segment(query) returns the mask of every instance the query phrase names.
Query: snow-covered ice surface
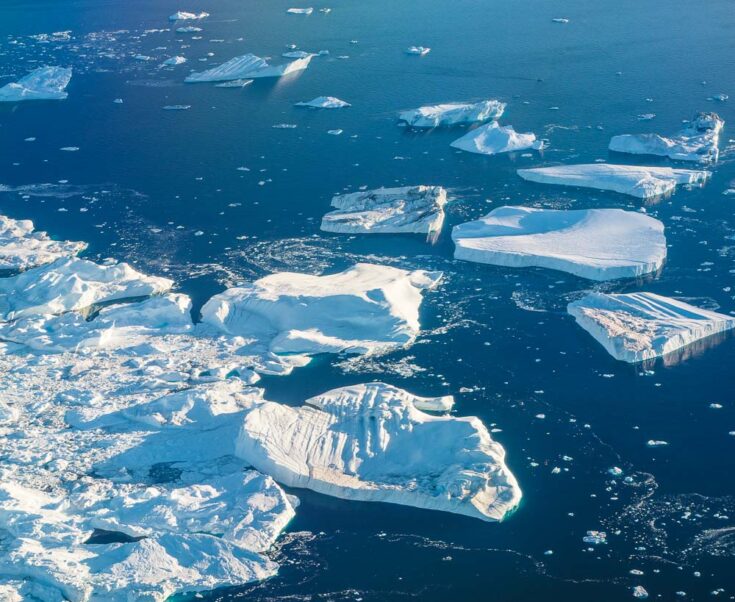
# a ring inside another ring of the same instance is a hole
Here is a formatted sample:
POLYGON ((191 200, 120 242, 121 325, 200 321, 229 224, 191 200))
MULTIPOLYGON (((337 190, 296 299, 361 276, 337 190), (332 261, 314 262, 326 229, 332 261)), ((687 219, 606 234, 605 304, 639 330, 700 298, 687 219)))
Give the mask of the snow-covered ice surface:
POLYGON ((331 204, 336 210, 328 213, 322 218, 321 229, 324 231, 342 233, 415 233, 430 234, 440 232, 444 221, 444 206, 447 201, 447 194, 444 188, 437 186, 422 186, 387 188, 349 193, 333 197, 331 204))
POLYGON ((471 103, 448 103, 424 106, 415 109, 404 111, 399 114, 399 119, 414 128, 429 128, 477 123, 498 119, 503 113, 506 107, 505 103, 493 99, 471 103))
POLYGON ((519 169, 518 173, 523 179, 537 183, 590 188, 616 192, 643 199, 652 199, 672 193, 678 185, 696 185, 705 183, 711 174, 707 171, 680 169, 665 167, 652 167, 598 163, 592 164, 564 165, 550 167, 523 169, 519 169))
POLYGON ((218 66, 199 73, 193 73, 184 80, 189 83, 206 82, 217 82, 234 80, 279 77, 295 72, 306 69, 312 59, 312 55, 280 65, 273 66, 263 59, 252 54, 246 54, 234 58, 218 66))
POLYGON ((609 150, 627 154, 664 156, 676 161, 681 161, 703 163, 715 163, 719 157, 719 138, 725 122, 715 113, 699 113, 680 131, 671 137, 665 137, 655 133, 641 134, 626 134, 612 137, 609 144, 609 150))
POLYGON ((501 126, 496 122, 491 122, 470 131, 460 138, 451 143, 452 147, 469 152, 488 155, 527 150, 540 150, 544 148, 543 142, 537 139, 534 133, 517 133, 512 126, 501 126))
POLYGON ((10 83, 0 88, 0 102, 16 102, 28 100, 62 100, 67 98, 68 94, 65 90, 72 77, 72 68, 46 66, 35 70, 15 82, 10 83))
POLYGON ((343 108, 351 106, 349 103, 338 98, 329 96, 320 96, 308 101, 297 102, 294 106, 319 109, 334 109, 343 108))
POLYGON ((660 269, 666 256, 666 242, 663 223, 642 213, 611 209, 571 210, 553 210, 506 206, 495 209, 481 219, 456 226, 451 233, 455 246, 455 258, 475 262, 512 267, 541 267, 569 272, 578 276, 598 281, 640 276, 660 269))
POLYGON ((16 220, 0 215, 0 272, 8 270, 24 270, 50 263, 62 257, 73 256, 84 250, 87 245, 82 242, 52 240, 46 232, 35 231, 33 222, 29 220, 16 220))
POLYGON ((502 520, 519 505, 521 491, 504 461, 505 453, 478 419, 430 415, 418 409, 418 405, 432 407, 432 403, 395 387, 381 383, 369 383, 332 390, 307 400, 304 406, 295 408, 268 402, 250 409, 245 415, 238 438, 236 454, 250 464, 289 486, 307 488, 326 494, 348 499, 387 502, 456 513, 487 520, 502 520))
POLYGON ((568 305, 568 311, 576 320, 579 325, 587 331, 616 359, 632 363, 651 359, 677 351, 705 338, 735 328, 735 317, 699 308, 679 300, 650 293, 638 293, 616 294, 592 293, 568 305))
POLYGON ((203 11, 198 13, 194 13, 185 11, 179 11, 169 16, 169 21, 191 20, 200 20, 205 18, 209 16, 209 14, 203 11))

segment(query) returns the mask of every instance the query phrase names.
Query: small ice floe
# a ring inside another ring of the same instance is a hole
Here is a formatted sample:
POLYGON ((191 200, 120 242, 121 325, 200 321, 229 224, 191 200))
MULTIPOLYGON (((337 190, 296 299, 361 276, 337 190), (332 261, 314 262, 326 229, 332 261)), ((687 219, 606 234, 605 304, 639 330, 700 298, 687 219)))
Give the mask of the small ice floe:
POLYGON ((72 146, 68 146, 66 147, 62 147, 58 150, 68 152, 76 152, 80 150, 80 147, 72 146))
POLYGON ((184 26, 176 29, 177 34, 178 33, 195 33, 203 31, 202 28, 194 26, 184 26))
POLYGON ((541 267, 568 272, 584 278, 600 281, 639 276, 660 269, 666 256, 666 243, 663 223, 642 213, 617 209, 553 210, 506 206, 495 209, 481 219, 456 226, 451 233, 455 246, 455 259, 512 267, 541 267))
POLYGON ((331 204, 337 210, 326 214, 322 219, 321 230, 339 233, 415 233, 428 234, 437 233, 441 230, 444 220, 444 206, 447 200, 446 190, 438 186, 421 186, 388 188, 350 193, 333 197, 331 204))
POLYGON ((169 21, 195 20, 200 20, 205 18, 209 16, 209 13, 203 12, 196 13, 181 11, 177 11, 177 12, 169 16, 169 21))
POLYGON ((309 53, 305 51, 295 50, 294 51, 284 52, 281 56, 285 58, 296 59, 300 59, 305 58, 309 56, 313 56, 313 53, 309 53))
POLYGON ((335 136, 338 136, 342 134, 344 130, 340 129, 332 129, 334 130, 329 130, 328 129, 327 134, 335 136))
POLYGON ((540 150, 544 148, 543 142, 537 139, 534 133, 516 133, 512 126, 501 126, 495 121, 472 130, 460 138, 452 142, 450 146, 464 151, 486 155, 490 155, 531 149, 540 150))
POLYGON ((666 441, 660 440, 648 440, 646 444, 648 447, 653 448, 668 446, 670 444, 666 441))
POLYGON ((561 24, 565 24, 569 23, 570 20, 567 18, 552 18, 552 22, 561 24))
POLYGON ((634 598, 641 599, 648 599, 649 595, 646 589, 643 586, 637 585, 633 587, 632 594, 634 598))
POLYGON ((451 103, 423 106, 416 109, 401 112, 398 119, 415 128, 432 128, 436 127, 478 123, 498 119, 504 112, 506 104, 499 101, 490 99, 473 103, 451 103))
POLYGON ((719 156, 719 142, 720 134, 724 126, 724 121, 715 113, 699 113, 686 127, 671 137, 665 137, 655 133, 643 134, 630 134, 614 136, 609 142, 609 150, 627 154, 665 156, 673 160, 680 161, 704 163, 712 163, 717 161, 719 156))
POLYGON ((727 101, 730 97, 726 94, 722 93, 718 93, 708 98, 708 100, 712 101, 723 102, 727 101))
POLYGON ((166 105, 162 107, 163 110, 170 111, 176 111, 189 110, 191 107, 191 105, 176 104, 178 105, 166 105))
POLYGON ((223 88, 241 88, 249 85, 253 83, 254 79, 237 79, 239 80, 234 80, 222 82, 214 85, 214 87, 223 88))
POLYGON ((526 180, 537 183, 590 188, 616 192, 643 199, 652 199, 672 193, 677 185, 692 184, 705 184, 711 172, 696 170, 676 169, 668 167, 649 167, 630 165, 617 165, 598 163, 591 164, 563 165, 559 166, 517 170, 518 175, 526 180))
POLYGON ((406 54, 420 56, 424 56, 428 54, 432 49, 428 47, 418 46, 409 46, 405 51, 406 54))
POLYGON ((278 124, 271 125, 273 129, 296 129, 298 124, 280 123, 278 124))
POLYGON ((0 88, 0 102, 16 102, 28 100, 62 100, 67 98, 68 94, 65 90, 72 77, 72 69, 49 66, 38 68, 15 82, 9 83, 0 88))
POLYGON ((186 63, 187 59, 183 56, 175 56, 165 60, 161 65, 164 67, 175 66, 186 63))
POLYGON ((644 114, 639 114, 636 118, 640 121, 648 121, 653 120, 656 116, 656 114, 652 113, 646 113, 644 114))
POLYGON ((308 101, 303 101, 295 103, 295 106, 300 107, 304 107, 318 109, 335 109, 349 107, 352 105, 338 98, 329 96, 320 96, 308 101))
POLYGON ((620 468, 615 466, 608 469, 608 474, 612 475, 610 476, 618 477, 623 475, 623 470, 620 468))
POLYGON ((606 532, 593 530, 589 530, 586 535, 582 538, 585 543, 596 545, 600 545, 607 544, 607 536, 606 532))
POLYGON ((122 98, 117 98, 112 101, 115 104, 123 104, 123 102, 124 102, 122 98))
POLYGON ((52 240, 45 231, 34 231, 34 224, 29 220, 16 220, 0 215, 0 271, 11 270, 25 270, 50 263, 60 258, 73 256, 81 252, 87 247, 86 243, 80 242, 52 240))
POLYGON ((308 7, 306 8, 290 8, 285 11, 289 14, 311 15, 313 12, 313 7, 308 7))
POLYGON ((699 308, 675 299, 643 292, 622 294, 592 293, 568 305, 568 311, 582 328, 586 330, 616 359, 632 363, 663 356, 705 338, 735 328, 735 317, 699 308))
POLYGON ((133 57, 135 61, 145 62, 153 60, 153 58, 152 57, 147 55, 138 54, 133 57))
POLYGON ((314 55, 298 59, 282 65, 272 66, 265 60, 252 54, 247 54, 231 59, 223 64, 203 72, 193 73, 184 80, 189 83, 204 82, 214 82, 257 78, 280 77, 290 73, 306 69, 314 55))

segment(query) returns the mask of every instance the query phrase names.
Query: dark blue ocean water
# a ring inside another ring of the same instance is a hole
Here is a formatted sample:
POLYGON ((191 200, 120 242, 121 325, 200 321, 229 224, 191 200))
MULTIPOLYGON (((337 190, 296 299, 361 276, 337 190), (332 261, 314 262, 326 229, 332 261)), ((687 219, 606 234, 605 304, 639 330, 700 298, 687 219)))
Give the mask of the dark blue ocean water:
MULTIPOLYGON (((286 0, 199 0, 186 4, 163 0, 2 0, 0 8, 0 84, 43 63, 75 67, 68 100, 0 107, 0 212, 29 219, 56 237, 90 241, 88 255, 124 259, 153 274, 169 274, 198 305, 225 286, 283 269, 316 273, 339 270, 358 260, 445 271, 445 284, 424 300, 420 343, 372 363, 322 357, 289 377, 265 379, 267 398, 293 404, 334 386, 381 379, 423 395, 455 393, 459 415, 477 415, 495 431, 525 494, 521 508, 502 525, 404 507, 341 501, 301 490, 298 514, 274 555, 283 565, 279 576, 265 583, 204 596, 208 600, 388 600, 609 601, 630 599, 633 585, 643 585, 655 600, 704 600, 735 597, 735 436, 735 337, 711 342, 676 360, 643 367, 616 362, 565 314, 565 304, 590 288, 590 283, 555 271, 502 269, 452 261, 451 227, 506 203, 567 208, 616 207, 638 209, 641 203, 619 195, 544 187, 520 181, 514 170, 547 162, 588 162, 606 158, 610 135, 642 131, 673 132, 696 111, 715 110, 728 122, 722 146, 726 148, 735 119, 735 4, 730 0, 695 3, 678 0, 452 0, 333 0, 328 15, 288 16, 286 0), (436 245, 411 236, 353 237, 321 235, 317 225, 335 191, 400 184, 440 184, 453 190, 447 225, 436 245), (462 131, 409 132, 396 126, 396 111, 434 102, 497 98, 509 104, 502 122, 549 139, 544 155, 484 157, 456 152, 448 146, 462 131), (330 50, 330 57, 316 57, 307 71, 277 82, 258 81, 242 90, 182 84, 185 75, 247 52, 278 58, 290 43, 308 51, 330 50), (166 17, 177 10, 210 11, 199 40, 173 32, 166 17), (318 112, 295 109, 294 102, 332 94, 353 104, 348 110, 318 112), (71 29, 70 42, 37 43, 27 36, 71 29), (590 528, 607 531, 609 544, 590 549, 581 539, 590 528), (190 62, 169 71, 157 68, 161 60, 180 53, 190 62), (426 58, 406 56, 402 50, 415 43, 433 48, 426 58), (606 474, 611 465, 623 468, 630 484, 606 474), (668 448, 649 449, 648 439, 666 439, 668 448), (706 100, 718 92, 734 97, 727 103, 706 100), (188 111, 162 111, 171 104, 192 105, 188 111), (136 53, 156 58, 148 63, 132 59, 136 53), (272 129, 278 123, 298 124, 297 129, 272 129), (656 113, 653 121, 637 121, 641 113, 656 113), (566 26, 551 22, 554 17, 570 18, 566 26)), ((670 252, 663 273, 655 279, 609 283, 598 288, 615 292, 645 290, 681 297, 728 314, 735 310, 735 197, 722 194, 735 184, 735 154, 725 151, 707 187, 679 193, 646 209, 665 223, 670 252)))

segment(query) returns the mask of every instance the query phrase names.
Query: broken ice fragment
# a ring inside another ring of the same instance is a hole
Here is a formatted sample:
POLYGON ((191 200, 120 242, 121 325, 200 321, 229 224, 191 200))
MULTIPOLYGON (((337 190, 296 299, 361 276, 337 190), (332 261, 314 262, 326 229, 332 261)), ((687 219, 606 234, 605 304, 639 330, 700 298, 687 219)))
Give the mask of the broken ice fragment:
POLYGON ((200 20, 205 18, 209 16, 209 14, 205 12, 194 13, 182 11, 178 11, 170 16, 169 17, 169 21, 192 20, 200 20))
POLYGON ((214 82, 257 78, 278 77, 307 68, 314 55, 310 55, 282 65, 272 66, 265 60, 252 54, 246 54, 234 58, 218 66, 203 72, 193 73, 184 80, 189 83, 206 82, 214 82))
POLYGON ((431 50, 431 48, 420 46, 411 46, 406 49, 405 53, 411 55, 424 56, 428 54, 431 50))
POLYGON ((49 66, 36 69, 16 82, 7 84, 0 89, 0 102, 16 102, 28 100, 60 100, 68 98, 68 94, 65 89, 72 78, 72 68, 53 67, 49 66))
POLYGON ((452 147, 469 152, 488 155, 525 150, 529 149, 540 150, 544 148, 543 142, 536 139, 535 133, 516 133, 512 126, 501 126, 495 121, 470 131, 460 138, 451 143, 452 147))
POLYGON ((304 101, 295 103, 295 106, 320 109, 334 109, 352 106, 348 103, 335 97, 327 96, 319 96, 310 101, 304 101))
POLYGON ((76 255, 87 247, 86 243, 69 241, 56 241, 51 239, 46 232, 34 231, 33 223, 29 220, 16 220, 0 215, 0 271, 7 270, 24 270, 52 262, 62 257, 76 255))
POLYGON ((448 103, 436 105, 423 106, 416 109, 400 112, 399 119, 414 128, 432 128, 442 126, 451 126, 463 124, 480 123, 486 121, 497 119, 502 115, 506 107, 505 103, 495 100, 486 100, 474 103, 448 103))

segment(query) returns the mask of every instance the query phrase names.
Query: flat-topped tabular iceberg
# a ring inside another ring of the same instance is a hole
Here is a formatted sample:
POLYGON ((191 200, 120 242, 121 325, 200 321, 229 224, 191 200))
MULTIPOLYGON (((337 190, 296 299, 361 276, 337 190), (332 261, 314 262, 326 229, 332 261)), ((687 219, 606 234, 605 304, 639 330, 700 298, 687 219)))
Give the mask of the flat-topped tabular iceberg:
POLYGON ((27 220, 16 220, 0 215, 0 271, 7 270, 23 270, 53 262, 62 257, 73 256, 81 252, 88 246, 82 242, 52 240, 46 232, 34 231, 33 221, 27 220))
POLYGON ((170 16, 169 17, 169 21, 192 20, 198 20, 203 19, 209 16, 209 14, 203 11, 198 13, 194 13, 183 11, 178 11, 170 16))
POLYGON ((270 352, 288 354, 314 354, 328 352, 368 353, 412 343, 419 331, 419 308, 424 290, 434 287, 441 278, 441 273, 420 270, 411 272, 393 267, 362 263, 336 274, 321 276, 285 272, 270 275, 244 286, 229 289, 211 298, 202 308, 202 321, 220 332, 257 340, 266 345, 270 352))
POLYGON ((665 137, 654 133, 644 134, 630 134, 614 136, 609 142, 609 150, 617 152, 631 154, 665 156, 673 160, 704 163, 713 163, 717 161, 719 156, 719 138, 725 122, 715 113, 699 113, 687 126, 672 137, 665 137))
POLYGON ((665 195, 674 191, 677 185, 686 184, 704 184, 711 174, 706 171, 675 169, 668 167, 651 167, 595 163, 593 164, 563 165, 559 166, 518 170, 517 172, 523 179, 537 183, 592 188, 600 190, 612 191, 644 199, 650 199, 665 195))
POLYGON ((446 190, 441 186, 420 186, 388 188, 350 193, 333 197, 331 205, 338 210, 327 213, 322 220, 321 227, 323 231, 342 233, 415 233, 430 234, 441 230, 444 220, 444 206, 447 200, 446 190))
POLYGON ((237 455, 283 484, 311 489, 321 493, 347 499, 386 502, 456 513, 491 521, 500 521, 516 508, 521 498, 520 488, 504 462, 505 451, 490 435, 480 420, 474 417, 433 416, 419 410, 416 405, 424 401, 403 390, 381 383, 370 383, 336 389, 310 399, 300 409, 270 402, 255 407, 245 414, 237 443, 237 455))
POLYGON ((442 126, 451 126, 465 124, 480 123, 486 121, 498 119, 504 112, 506 104, 496 100, 486 100, 474 103, 448 103, 420 107, 416 109, 400 112, 399 119, 414 128, 432 128, 442 126))
POLYGON ((16 82, 7 84, 0 89, 0 102, 15 102, 27 100, 62 100, 67 98, 68 94, 65 90, 72 77, 72 68, 48 66, 36 69, 16 82))
POLYGON ((495 121, 470 131, 460 138, 452 142, 449 146, 469 152, 488 155, 525 150, 541 150, 544 146, 543 142, 538 140, 534 133, 517 133, 512 126, 501 126, 495 121))
POLYGON ((332 109, 343 108, 351 106, 350 104, 338 98, 329 96, 321 96, 315 98, 310 101, 304 101, 295 103, 295 106, 302 107, 322 109, 332 109))
POLYGON ((616 359, 632 363, 643 361, 671 353, 704 338, 735 328, 735 317, 699 308, 675 299, 645 292, 643 293, 615 294, 592 293, 568 305, 568 312, 575 317, 577 323, 594 337, 616 359))
POLYGON ((193 73, 184 80, 189 83, 226 81, 244 79, 278 77, 307 68, 314 55, 309 55, 282 65, 272 66, 265 60, 252 54, 247 54, 234 58, 218 66, 203 72, 193 73))
POLYGON ((578 276, 598 281, 639 276, 659 270, 666 256, 666 243, 663 223, 645 214, 617 209, 567 210, 552 210, 506 206, 495 209, 481 219, 456 226, 451 234, 455 245, 455 258, 474 262, 513 267, 541 267, 569 272, 578 276))

